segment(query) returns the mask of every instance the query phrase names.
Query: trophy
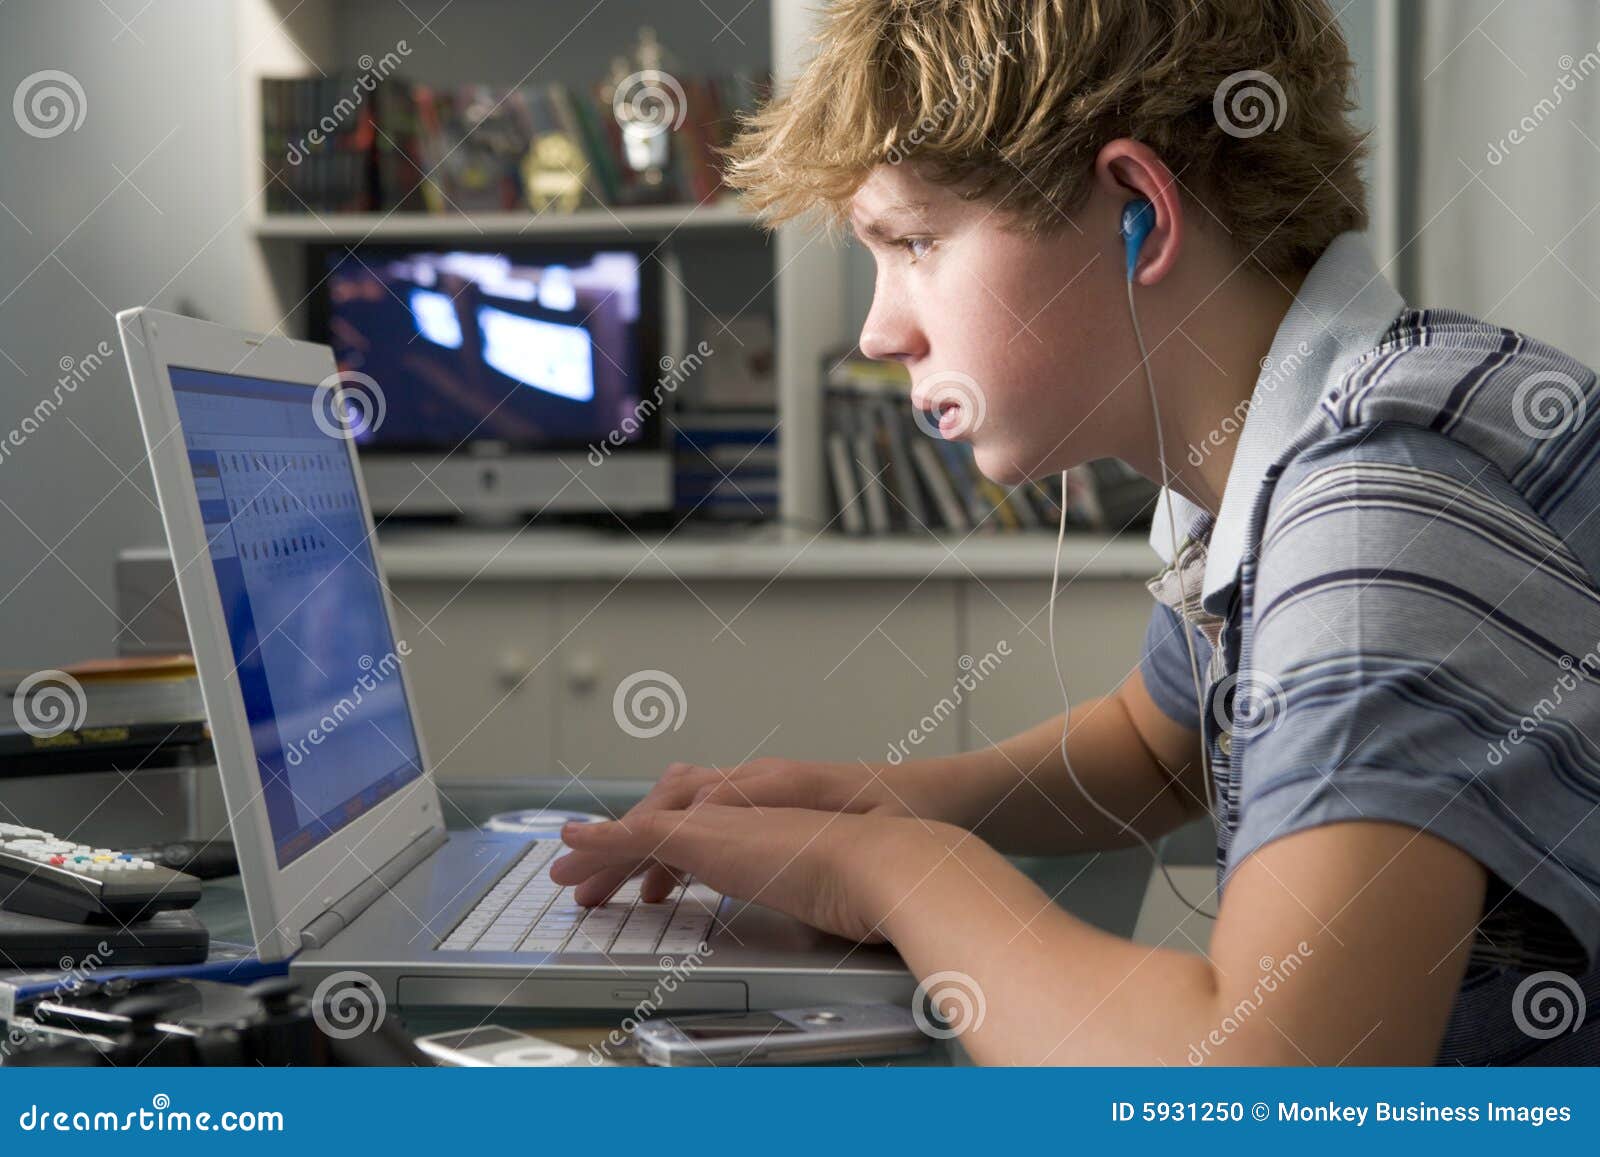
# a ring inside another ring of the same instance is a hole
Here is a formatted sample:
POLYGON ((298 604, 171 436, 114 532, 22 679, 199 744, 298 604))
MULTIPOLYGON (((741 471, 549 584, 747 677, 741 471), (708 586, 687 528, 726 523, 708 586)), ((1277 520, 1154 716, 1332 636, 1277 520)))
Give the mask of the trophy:
POLYGON ((633 62, 621 56, 614 59, 605 89, 609 91, 613 112, 621 134, 623 159, 633 179, 627 183, 628 199, 635 201, 661 201, 674 195, 667 178, 671 160, 671 134, 682 125, 687 112, 685 92, 677 79, 664 68, 664 51, 653 29, 641 28, 633 62))

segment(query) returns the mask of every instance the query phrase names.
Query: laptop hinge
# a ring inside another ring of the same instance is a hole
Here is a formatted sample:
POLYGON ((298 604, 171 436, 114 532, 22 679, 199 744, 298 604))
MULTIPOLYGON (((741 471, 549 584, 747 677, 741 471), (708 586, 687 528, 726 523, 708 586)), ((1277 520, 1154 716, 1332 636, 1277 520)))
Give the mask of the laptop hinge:
POLYGON ((325 946, 333 936, 354 921, 364 910, 397 884, 415 867, 449 840, 445 829, 430 827, 422 831, 400 852, 304 927, 300 939, 302 948, 317 948, 325 946))

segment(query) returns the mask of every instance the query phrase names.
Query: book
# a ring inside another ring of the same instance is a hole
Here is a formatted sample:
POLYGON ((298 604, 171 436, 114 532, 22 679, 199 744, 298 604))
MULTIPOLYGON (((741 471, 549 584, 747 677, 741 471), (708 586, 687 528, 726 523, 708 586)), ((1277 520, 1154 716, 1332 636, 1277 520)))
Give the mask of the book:
POLYGON ((474 83, 442 87, 388 74, 375 85, 352 73, 321 77, 261 78, 260 146, 266 207, 272 213, 391 211, 438 213, 550 208, 568 212, 585 204, 680 203, 694 206, 716 198, 723 191, 721 149, 728 143, 736 116, 753 107, 768 84, 754 74, 683 76, 684 116, 671 134, 662 183, 647 185, 627 163, 609 82, 548 83, 509 88, 474 83), (530 173, 539 176, 541 185, 562 185, 559 197, 550 188, 530 189, 530 173))
POLYGON ((860 399, 853 399, 852 414, 850 420, 850 445, 859 474, 868 528, 872 534, 888 534, 892 528, 889 513, 889 502, 883 476, 887 467, 878 454, 871 415, 860 404, 860 399))
POLYGON ((861 505, 861 497, 852 463, 850 445, 843 429, 833 420, 826 435, 829 473, 840 523, 845 533, 853 535, 865 534, 867 529, 865 515, 861 505))
MULTIPOLYGON (((92 660, 60 668, 65 679, 47 677, 49 673, 16 670, 0 672, 0 692, 11 700, 19 691, 30 696, 47 694, 51 685, 65 693, 55 698, 67 706, 78 725, 90 727, 169 722, 206 721, 195 663, 189 654, 92 660), (69 699, 79 700, 81 706, 74 707, 69 699)), ((22 705, 13 704, 13 709, 0 718, 0 733, 22 729, 17 716, 26 712, 22 705)))
POLYGON ((154 765, 167 765, 186 748, 191 755, 209 747, 209 731, 193 658, 185 654, 96 660, 44 671, 0 671, 0 690, 7 702, 0 720, 0 754, 6 775, 36 774, 44 771, 99 770, 109 766, 154 761, 154 765))
POLYGON ((880 446, 884 449, 888 463, 891 488, 898 500, 898 509, 906 528, 915 531, 930 530, 930 512, 923 498, 903 424, 900 420, 895 406, 886 397, 874 398, 873 412, 881 434, 880 446))
POLYGON ((940 463, 938 455, 933 446, 925 440, 911 443, 911 453, 918 472, 932 497, 945 529, 957 532, 964 532, 971 529, 971 524, 966 515, 949 477, 940 463))

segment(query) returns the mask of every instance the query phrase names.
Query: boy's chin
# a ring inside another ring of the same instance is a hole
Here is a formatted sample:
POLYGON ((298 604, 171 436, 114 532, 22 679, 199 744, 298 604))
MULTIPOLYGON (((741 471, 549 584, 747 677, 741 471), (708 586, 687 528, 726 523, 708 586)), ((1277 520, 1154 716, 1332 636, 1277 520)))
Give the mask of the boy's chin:
POLYGON ((1019 485, 1041 471, 1030 471, 1019 463, 1017 456, 1003 447, 973 442, 974 462, 985 477, 996 484, 1007 487, 1019 485))

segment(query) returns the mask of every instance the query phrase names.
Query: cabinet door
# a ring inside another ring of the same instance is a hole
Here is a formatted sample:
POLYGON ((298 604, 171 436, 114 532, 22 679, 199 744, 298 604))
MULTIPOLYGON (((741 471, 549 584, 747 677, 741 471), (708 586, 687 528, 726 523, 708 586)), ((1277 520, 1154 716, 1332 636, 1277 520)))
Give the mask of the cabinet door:
MULTIPOLYGON (((680 583, 662 579, 621 585, 575 584, 562 588, 558 600, 559 679, 556 727, 561 769, 601 777, 655 777, 675 759, 726 766, 763 754, 811 758, 882 760, 893 743, 948 690, 956 659, 956 589, 949 583, 809 581, 680 583)), ((953 718, 927 738, 922 749, 930 754, 953 752, 961 739, 959 721, 953 718)))
MULTIPOLYGON (((963 742, 967 751, 998 741, 1062 712, 1062 696, 1051 662, 1047 632, 1049 585, 1047 580, 969 582, 963 586, 962 653, 980 663, 1004 641, 1010 652, 971 693, 963 742)), ((1114 689, 1136 666, 1153 599, 1142 583, 1131 579, 1079 579, 1059 590, 1056 612, 1056 650, 1063 679, 1074 706, 1114 689)))
POLYGON ((553 775, 552 689, 560 657, 554 648, 550 586, 531 584, 411 582, 394 585, 397 629, 411 649, 407 668, 431 766, 446 789, 450 780, 553 775))

